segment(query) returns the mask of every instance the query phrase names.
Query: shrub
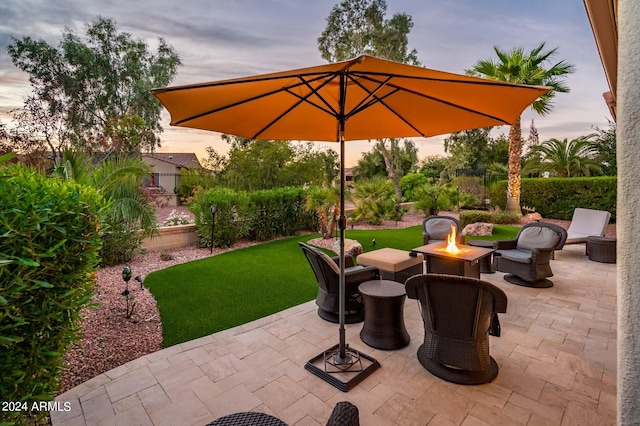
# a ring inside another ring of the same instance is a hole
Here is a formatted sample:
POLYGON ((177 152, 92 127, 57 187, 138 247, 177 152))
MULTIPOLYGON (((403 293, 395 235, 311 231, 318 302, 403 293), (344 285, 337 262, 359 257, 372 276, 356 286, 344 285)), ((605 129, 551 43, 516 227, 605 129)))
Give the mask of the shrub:
POLYGON ((280 188, 251 192, 250 193, 223 188, 197 192, 189 206, 195 217, 195 221, 203 246, 211 246, 211 217, 210 205, 217 205, 217 210, 215 220, 214 241, 215 245, 224 246, 232 245, 241 238, 248 238, 252 240, 263 241, 279 236, 285 236, 294 235, 301 230, 308 230, 315 229, 317 225, 317 219, 315 213, 306 211, 304 207, 305 191, 300 188, 280 188))
POLYGON ((103 265, 116 265, 128 262, 133 258, 133 253, 141 247, 144 237, 143 233, 139 231, 139 228, 132 228, 121 222, 110 220, 109 217, 106 221, 106 228, 103 233, 103 245, 100 253, 101 257, 101 261, 103 265))
POLYGON ((457 176, 455 179, 455 184, 458 190, 461 194, 465 194, 466 198, 463 199, 461 205, 468 207, 484 206, 485 189, 483 180, 484 180, 482 176, 457 176))
MULTIPOLYGON (((64 365, 63 355, 70 344, 78 338, 78 319, 80 310, 90 302, 92 294, 101 243, 99 231, 105 210, 105 203, 96 190, 73 182, 46 177, 24 167, 11 167, 2 171, 0 181, 0 254, 0 390, 3 401, 26 401, 51 400, 59 384, 58 374, 64 365)), ((4 413, 6 421, 33 425, 37 420, 30 416, 40 417, 35 413, 28 414, 4 413)))
MULTIPOLYGON (((578 207, 609 211, 614 222, 616 217, 617 177, 581 177, 579 178, 530 178, 522 179, 521 205, 533 208, 545 218, 564 220, 572 219, 574 209, 578 207)), ((500 181, 493 184, 490 189, 492 206, 506 207, 506 181, 500 181)))
POLYGON ((467 225, 473 223, 480 222, 498 224, 514 224, 519 223, 519 218, 516 214, 502 211, 491 211, 469 210, 460 213, 459 219, 463 228, 467 225))
POLYGON ((180 200, 185 201, 189 200, 194 194, 194 188, 200 188, 206 190, 214 187, 216 182, 216 178, 209 170, 202 168, 183 168, 180 172, 180 178, 177 185, 177 193, 180 198, 180 200))
POLYGON ((195 221, 200 237, 201 245, 209 247, 213 244, 224 247, 232 245, 247 235, 248 227, 248 216, 249 198, 245 192, 238 192, 225 188, 198 192, 188 207, 194 213, 195 221), (211 240, 212 216, 210 208, 213 204, 218 208, 215 215, 214 240, 211 240))
POLYGON ((280 236, 287 236, 294 235, 302 229, 311 229, 315 223, 315 215, 304 208, 305 198, 305 191, 300 188, 275 188, 277 189, 262 190, 249 193, 249 213, 248 238, 257 241, 265 241, 280 236))
POLYGON ((399 182, 403 196, 409 201, 419 201, 419 190, 429 185, 429 180, 424 174, 420 173, 409 173, 401 178, 399 182))
POLYGON ((364 220, 373 225, 377 225, 386 219, 400 220, 407 210, 399 206, 401 201, 397 197, 392 182, 383 178, 375 178, 365 181, 359 182, 354 185, 355 192, 351 196, 355 204, 355 208, 351 215, 353 221, 364 220))
POLYGON ((169 261, 174 259, 173 255, 171 255, 171 253, 162 251, 159 256, 160 260, 165 261, 169 261))

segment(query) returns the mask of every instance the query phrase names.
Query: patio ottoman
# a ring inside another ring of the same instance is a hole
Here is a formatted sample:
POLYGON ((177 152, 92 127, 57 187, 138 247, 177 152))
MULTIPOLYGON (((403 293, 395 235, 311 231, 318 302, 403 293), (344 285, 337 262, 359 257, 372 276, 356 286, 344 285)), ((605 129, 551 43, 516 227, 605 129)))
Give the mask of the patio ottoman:
POLYGON ((380 270, 381 278, 398 282, 403 283, 409 278, 414 275, 423 273, 423 266, 424 256, 419 253, 415 253, 415 257, 407 251, 389 248, 380 249, 361 254, 357 256, 357 264, 365 266, 375 266, 380 270))
POLYGON ((607 237, 591 236, 586 238, 586 251, 590 260, 605 263, 616 263, 616 249, 617 239, 615 238, 607 237))

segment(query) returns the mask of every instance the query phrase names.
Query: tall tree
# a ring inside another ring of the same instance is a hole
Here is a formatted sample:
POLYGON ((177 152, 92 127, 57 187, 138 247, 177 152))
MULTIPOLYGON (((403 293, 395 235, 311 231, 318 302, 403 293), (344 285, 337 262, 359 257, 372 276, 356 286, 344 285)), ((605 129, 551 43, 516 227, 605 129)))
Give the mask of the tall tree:
POLYGON ((449 153, 451 157, 454 157, 457 168, 465 168, 478 169, 487 165, 488 149, 491 138, 490 135, 491 127, 482 128, 467 130, 452 133, 449 137, 445 138, 444 145, 445 152, 449 153))
MULTIPOLYGON (((417 53, 415 49, 409 51, 408 44, 408 35, 413 25, 412 18, 404 13, 396 13, 389 19, 385 18, 387 6, 385 0, 343 0, 334 6, 326 20, 327 24, 318 41, 318 47, 322 57, 330 62, 340 61, 355 57, 362 54, 367 54, 394 61, 418 65, 417 53)), ((392 144, 391 139, 378 139, 376 143, 382 153, 388 175, 394 185, 397 197, 402 198, 399 180, 386 144, 392 144)))
POLYGON ((442 173, 445 171, 447 165, 447 161, 445 157, 438 155, 432 155, 424 158, 420 167, 420 173, 424 174, 428 178, 430 178, 433 182, 441 178, 442 173))
POLYGON ((540 145, 539 136, 536 126, 535 128, 534 120, 532 118, 530 128, 529 135, 526 141, 526 146, 530 149, 533 147, 540 145))
POLYGON ((99 18, 86 26, 86 42, 69 29, 65 29, 58 47, 53 47, 43 40, 35 40, 28 36, 15 40, 6 48, 15 66, 29 74, 29 80, 33 90, 32 98, 41 104, 40 109, 45 113, 40 120, 32 114, 32 119, 40 123, 39 132, 48 144, 44 119, 51 123, 61 117, 72 145, 82 147, 92 151, 152 150, 159 145, 161 104, 151 94, 150 89, 168 84, 173 80, 180 62, 178 55, 164 39, 159 38, 157 52, 150 52, 146 43, 140 39, 134 39, 131 34, 117 31, 115 20, 99 18), (122 145, 121 132, 128 133, 127 142, 135 141, 135 146, 122 145), (137 132, 133 138, 131 132, 137 132))
POLYGON ((535 173, 540 174, 548 171, 552 176, 563 177, 569 177, 588 176, 602 174, 602 169, 596 159, 597 151, 590 137, 581 137, 570 141, 566 139, 561 140, 553 138, 537 146, 532 148, 533 157, 525 163, 523 170, 526 173, 535 173))
POLYGON ((222 182, 229 187, 238 190, 257 190, 288 186, 316 185, 321 186, 332 180, 337 173, 337 153, 330 150, 320 150, 314 149, 315 145, 311 143, 301 144, 279 140, 250 140, 245 138, 229 135, 223 135, 223 139, 231 145, 225 167, 220 174, 222 182))
POLYGON ((490 138, 487 153, 487 164, 489 169, 489 165, 496 164, 505 165, 505 171, 508 164, 509 141, 508 137, 504 134, 500 134, 497 138, 490 138))
MULTIPOLYGON (((417 149, 412 141, 408 139, 401 140, 394 138, 389 139, 390 145, 386 153, 387 157, 396 173, 398 179, 417 168, 418 161, 417 154, 417 149)), ((387 168, 385 162, 385 155, 380 148, 380 144, 375 144, 372 150, 363 154, 353 172, 355 180, 370 179, 376 177, 388 177, 387 168)))
MULTIPOLYGON (((483 76, 489 79, 522 84, 549 86, 553 89, 533 102, 532 109, 540 115, 545 115, 551 112, 556 94, 569 92, 569 88, 563 83, 567 75, 574 72, 574 66, 564 60, 553 64, 548 64, 557 52, 557 48, 546 51, 544 42, 527 53, 522 47, 506 51, 494 46, 495 53, 498 59, 479 60, 472 69, 467 71, 469 74, 483 76)), ((521 187, 521 166, 522 146, 521 119, 520 117, 510 126, 509 137, 509 160, 506 210, 521 215, 520 199, 521 187)))

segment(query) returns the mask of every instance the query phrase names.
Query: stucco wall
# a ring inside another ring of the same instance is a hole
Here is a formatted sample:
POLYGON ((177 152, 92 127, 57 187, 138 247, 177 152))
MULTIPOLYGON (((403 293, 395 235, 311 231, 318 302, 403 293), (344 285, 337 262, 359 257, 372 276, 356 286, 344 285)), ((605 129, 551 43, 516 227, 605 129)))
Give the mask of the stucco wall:
POLYGON ((159 173, 159 185, 168 193, 173 194, 176 186, 176 179, 175 174, 179 174, 178 168, 173 164, 168 163, 164 161, 153 158, 147 157, 142 157, 143 161, 148 164, 152 167, 154 173, 159 173))
POLYGON ((617 251, 618 255, 617 267, 618 287, 618 425, 640 424, 640 258, 637 254, 640 250, 640 190, 640 153, 638 149, 640 140, 640 2, 636 0, 618 0, 619 27, 617 111, 617 152, 618 170, 617 225, 619 230, 617 251))

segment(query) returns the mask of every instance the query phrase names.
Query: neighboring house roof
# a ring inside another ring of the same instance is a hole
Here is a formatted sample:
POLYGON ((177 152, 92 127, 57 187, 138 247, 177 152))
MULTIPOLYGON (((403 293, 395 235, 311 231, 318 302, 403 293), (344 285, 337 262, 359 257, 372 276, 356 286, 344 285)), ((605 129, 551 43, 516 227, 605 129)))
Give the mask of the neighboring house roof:
POLYGON ((202 167, 195 153, 159 153, 155 152, 157 153, 143 154, 142 153, 142 157, 152 158, 172 164, 180 168, 185 168, 202 167))

